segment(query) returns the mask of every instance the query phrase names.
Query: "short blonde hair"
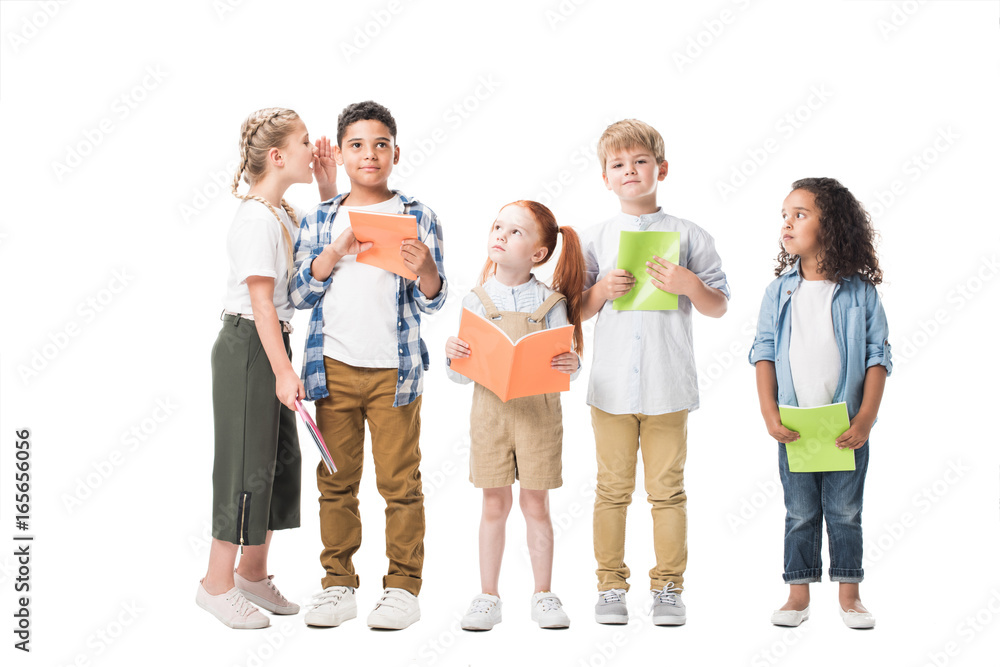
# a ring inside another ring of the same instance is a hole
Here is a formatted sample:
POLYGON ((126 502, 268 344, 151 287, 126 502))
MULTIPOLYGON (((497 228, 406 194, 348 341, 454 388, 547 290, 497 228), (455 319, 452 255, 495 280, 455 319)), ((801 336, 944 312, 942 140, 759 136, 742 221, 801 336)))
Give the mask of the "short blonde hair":
POLYGON ((609 125, 598 141, 597 152, 601 165, 602 173, 606 173, 606 163, 609 154, 637 146, 647 149, 652 153, 658 165, 665 160, 665 150, 663 138, 658 131, 646 123, 635 119, 627 119, 609 125))

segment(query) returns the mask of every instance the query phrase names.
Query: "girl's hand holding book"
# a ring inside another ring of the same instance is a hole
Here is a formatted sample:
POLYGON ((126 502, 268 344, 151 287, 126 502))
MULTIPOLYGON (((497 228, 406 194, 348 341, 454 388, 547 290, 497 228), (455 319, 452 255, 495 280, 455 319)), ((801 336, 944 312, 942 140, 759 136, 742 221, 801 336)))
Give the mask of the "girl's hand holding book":
POLYGON ((296 399, 305 399, 305 390, 301 380, 294 370, 290 367, 276 376, 275 387, 275 393, 280 402, 291 410, 296 411, 297 409, 295 405, 296 399))
POLYGON ((869 435, 873 422, 862 417, 859 413, 852 419, 850 428, 837 438, 835 443, 839 449, 857 449, 862 446, 868 441, 869 435))
POLYGON ((456 337, 449 337, 446 342, 446 357, 450 359, 468 358, 471 354, 471 349, 467 343, 456 337))
POLYGON ((781 443, 787 444, 795 441, 800 438, 800 434, 785 427, 780 421, 780 417, 777 417, 773 420, 768 420, 766 423, 770 436, 781 443))
POLYGON ((577 370, 579 366, 579 359, 575 352, 566 352, 552 358, 551 367, 554 369, 567 374, 571 374, 577 370))

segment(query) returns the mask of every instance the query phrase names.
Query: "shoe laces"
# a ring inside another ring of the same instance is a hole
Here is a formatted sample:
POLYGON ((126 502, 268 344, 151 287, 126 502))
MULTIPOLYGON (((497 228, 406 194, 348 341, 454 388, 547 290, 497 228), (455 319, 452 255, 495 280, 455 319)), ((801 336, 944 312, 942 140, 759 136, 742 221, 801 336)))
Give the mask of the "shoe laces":
POLYGON ((245 617, 259 610, 238 590, 233 595, 229 596, 228 600, 235 609, 238 616, 245 617))
POLYGON ((336 604, 351 590, 347 587, 341 586, 334 586, 322 590, 318 593, 314 594, 311 606, 314 610, 326 604, 336 604))
POLYGON ((540 598, 536 604, 540 604, 542 612, 557 611, 561 609, 562 605, 558 597, 554 596, 545 596, 547 597, 540 598))
POLYGON ((677 606, 677 596, 680 592, 675 589, 673 582, 668 582, 662 590, 651 590, 654 603, 667 604, 673 606, 677 606))
POLYGON ((625 591, 624 589, 611 589, 606 591, 601 592, 604 603, 611 603, 622 602, 625 591))
POLYGON ((273 583, 273 579, 274 575, 269 575, 265 581, 266 584, 269 588, 279 600, 283 603, 287 603, 289 601, 280 592, 273 583))

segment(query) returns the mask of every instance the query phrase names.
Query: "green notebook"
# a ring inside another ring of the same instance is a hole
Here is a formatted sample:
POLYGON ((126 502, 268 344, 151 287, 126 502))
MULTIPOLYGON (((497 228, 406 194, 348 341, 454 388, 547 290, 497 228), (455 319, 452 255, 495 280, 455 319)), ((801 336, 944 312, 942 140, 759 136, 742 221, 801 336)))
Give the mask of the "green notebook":
POLYGON ((855 471, 854 449, 839 449, 835 444, 835 440, 851 426, 845 402, 811 408, 802 408, 791 406, 779 406, 779 412, 782 424, 787 428, 800 434, 800 439, 785 445, 790 472, 855 471))
POLYGON ((646 261, 652 261, 654 255, 669 261, 675 264, 679 263, 680 249, 680 232, 644 231, 621 231, 620 237, 617 268, 629 271, 635 278, 635 285, 628 293, 612 301, 614 310, 678 310, 678 295, 659 290, 652 282, 651 277, 646 271, 646 261))

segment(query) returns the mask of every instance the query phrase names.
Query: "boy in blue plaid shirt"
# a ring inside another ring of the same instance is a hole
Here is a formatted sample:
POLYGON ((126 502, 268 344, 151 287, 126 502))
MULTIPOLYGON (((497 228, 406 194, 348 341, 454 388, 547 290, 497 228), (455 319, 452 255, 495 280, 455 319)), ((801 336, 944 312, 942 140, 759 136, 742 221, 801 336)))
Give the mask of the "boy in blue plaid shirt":
POLYGON ((388 188, 388 178, 399 157, 395 122, 387 108, 370 101, 348 105, 339 116, 335 158, 351 178, 351 191, 322 203, 302 221, 295 254, 297 274, 291 288, 291 300, 298 309, 313 308, 307 336, 303 378, 308 399, 316 400, 317 423, 339 469, 331 476, 321 462, 317 468, 323 550, 320 559, 327 573, 305 619, 308 625, 335 626, 357 615, 354 591, 360 582, 351 560, 362 539, 357 496, 362 470, 365 420, 369 425, 378 488, 386 503, 386 553, 391 564, 382 584, 385 591, 367 620, 372 628, 403 629, 420 618, 417 596, 421 585, 424 527, 419 441, 422 374, 429 366, 428 352, 419 332, 420 312, 431 313, 442 308, 447 292, 442 249, 442 230, 433 211, 420 202, 388 188), (413 281, 354 259, 371 245, 355 239, 349 221, 350 210, 415 215, 419 238, 403 240, 400 252, 404 265, 418 277, 413 281))

